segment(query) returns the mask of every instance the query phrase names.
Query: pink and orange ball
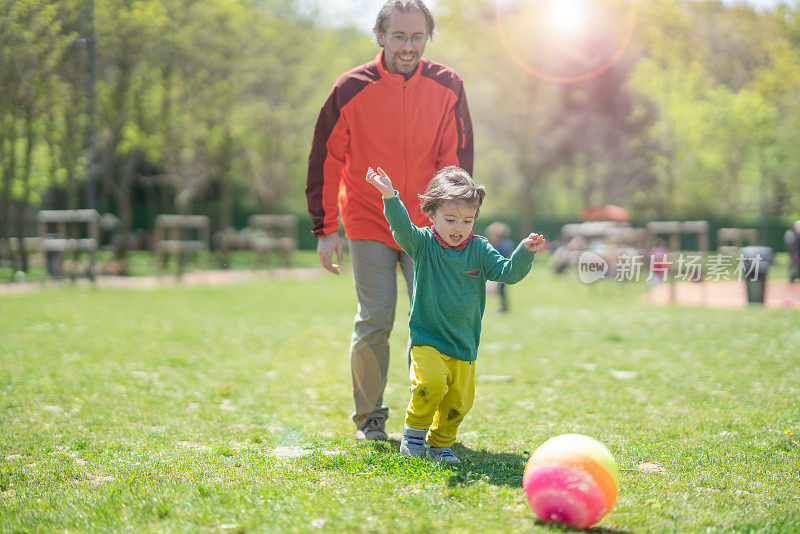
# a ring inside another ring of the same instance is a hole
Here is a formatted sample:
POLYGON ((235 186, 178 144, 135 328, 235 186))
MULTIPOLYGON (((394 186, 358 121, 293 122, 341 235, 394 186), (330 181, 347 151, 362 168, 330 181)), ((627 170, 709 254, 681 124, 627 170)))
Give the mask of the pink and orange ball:
POLYGON ((608 514, 616 501, 619 485, 619 471, 612 455, 604 445, 595 439, 581 434, 564 434, 550 439, 537 448, 527 462, 523 477, 523 486, 529 503, 535 514, 545 523, 560 523, 583 529, 595 524, 608 514))

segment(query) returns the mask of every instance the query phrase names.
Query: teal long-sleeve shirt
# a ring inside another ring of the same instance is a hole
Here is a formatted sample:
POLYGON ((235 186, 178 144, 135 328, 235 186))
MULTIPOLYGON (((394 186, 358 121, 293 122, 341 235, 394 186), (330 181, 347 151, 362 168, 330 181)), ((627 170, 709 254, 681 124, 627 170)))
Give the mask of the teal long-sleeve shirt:
POLYGON ((461 252, 451 247, 445 248, 436 241, 431 228, 420 228, 411 223, 407 210, 396 194, 393 198, 384 199, 384 213, 391 227, 395 241, 414 261, 413 295, 409 322, 411 346, 431 346, 446 355, 464 361, 476 361, 480 338, 482 317, 485 309, 487 280, 513 284, 523 279, 531 270, 535 254, 519 244, 509 259, 504 257, 483 237, 475 235, 461 252))

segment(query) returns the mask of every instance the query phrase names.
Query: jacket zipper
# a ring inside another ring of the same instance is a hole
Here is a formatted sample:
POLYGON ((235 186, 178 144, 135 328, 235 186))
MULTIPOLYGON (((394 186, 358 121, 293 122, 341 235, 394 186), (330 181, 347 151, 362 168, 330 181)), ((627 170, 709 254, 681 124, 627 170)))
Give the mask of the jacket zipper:
POLYGON ((402 91, 403 113, 403 136, 402 140, 403 144, 404 164, 404 198, 408 201, 409 197, 408 195, 409 181, 410 183, 408 172, 408 158, 407 135, 407 123, 408 121, 406 96, 407 90, 407 83, 404 81, 402 91))

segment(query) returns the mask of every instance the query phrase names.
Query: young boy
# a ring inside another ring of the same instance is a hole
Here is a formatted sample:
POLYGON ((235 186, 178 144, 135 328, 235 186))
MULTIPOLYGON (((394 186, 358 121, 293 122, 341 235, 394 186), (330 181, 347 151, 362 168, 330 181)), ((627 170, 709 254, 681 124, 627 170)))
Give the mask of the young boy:
POLYGON ((421 198, 421 210, 432 222, 433 228, 420 228, 413 225, 389 178, 382 169, 368 169, 366 179, 384 196, 384 212, 397 243, 414 261, 413 299, 409 324, 410 330, 412 395, 407 409, 400 451, 407 456, 428 458, 448 463, 460 463, 449 448, 455 443, 458 426, 473 404, 475 364, 486 297, 486 279, 513 284, 524 278, 531 269, 536 251, 545 239, 537 234, 530 234, 507 259, 494 249, 484 237, 473 235, 472 229, 486 190, 475 185, 467 172, 453 166, 444 168, 435 174, 421 198))

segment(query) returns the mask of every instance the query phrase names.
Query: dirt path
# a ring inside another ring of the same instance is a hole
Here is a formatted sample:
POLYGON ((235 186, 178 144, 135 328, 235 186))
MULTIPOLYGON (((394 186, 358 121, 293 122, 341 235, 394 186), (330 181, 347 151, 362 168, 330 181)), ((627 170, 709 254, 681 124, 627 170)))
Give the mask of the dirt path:
MULTIPOLYGON (((709 281, 700 283, 690 282, 679 282, 674 285, 674 303, 681 305, 698 306, 721 308, 744 308, 748 305, 745 286, 744 282, 732 281, 709 281)), ((800 309, 800 283, 790 284, 786 281, 778 280, 772 281, 768 280, 766 290, 764 306, 775 308, 800 309)), ((646 300, 654 304, 663 305, 670 304, 673 300, 669 284, 662 284, 653 288, 646 296, 646 300)))
MULTIPOLYGON (((259 279, 309 279, 327 274, 323 269, 315 267, 300 268, 266 269, 256 270, 217 270, 187 273, 179 280, 173 275, 139 277, 99 276, 95 286, 107 288, 126 288, 149 289, 178 285, 194 286, 199 285, 217 286, 259 279)), ((679 305, 700 306, 718 308, 743 308, 747 306, 746 290, 743 282, 731 281, 707 282, 702 283, 682 282, 674 283, 674 302, 679 305)), ((775 308, 800 309, 800 283, 789 284, 786 280, 767 281, 765 306, 775 308)), ((21 293, 49 287, 58 287, 71 282, 46 281, 6 284, 0 284, 0 295, 21 293)), ((662 284, 653 288, 645 297, 646 301, 658 305, 668 305, 673 301, 669 284, 662 284)), ((91 287, 91 282, 84 278, 74 282, 78 287, 91 287)))

